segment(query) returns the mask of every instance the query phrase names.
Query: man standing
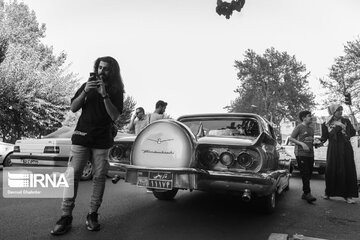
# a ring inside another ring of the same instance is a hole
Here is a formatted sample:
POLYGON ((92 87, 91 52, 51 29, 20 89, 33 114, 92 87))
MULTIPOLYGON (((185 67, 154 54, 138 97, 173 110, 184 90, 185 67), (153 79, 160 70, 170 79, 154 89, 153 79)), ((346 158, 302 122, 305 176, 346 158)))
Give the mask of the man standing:
POLYGON ((128 129, 129 131, 135 133, 137 136, 141 131, 141 130, 145 128, 148 124, 148 121, 147 121, 144 108, 140 107, 138 107, 137 109, 136 107, 135 113, 132 117, 129 124, 128 129))
POLYGON ((61 205, 62 215, 51 232, 54 235, 60 235, 65 233, 70 230, 73 217, 72 213, 75 203, 80 177, 86 163, 91 157, 93 165, 93 187, 90 204, 89 211, 86 218, 86 225, 88 230, 93 231, 101 230, 98 221, 98 210, 101 204, 105 187, 106 175, 109 167, 108 158, 109 150, 113 144, 113 133, 112 128, 113 124, 119 117, 123 109, 123 98, 124 88, 120 72, 120 68, 116 60, 111 57, 103 57, 96 60, 94 66, 94 71, 88 81, 79 88, 71 100, 71 111, 76 112, 81 109, 82 111, 74 132, 72 136, 72 143, 70 156, 68 166, 74 168, 74 196, 71 198, 64 198, 61 205))
POLYGON ((157 120, 163 119, 165 118, 169 118, 164 115, 167 106, 167 102, 165 102, 161 100, 158 100, 155 106, 155 111, 148 116, 147 115, 148 123, 151 123, 157 120))
POLYGON ((312 175, 314 160, 314 151, 313 147, 314 137, 314 130, 310 125, 312 121, 311 111, 301 111, 299 114, 299 118, 301 122, 298 126, 296 126, 289 138, 289 140, 295 143, 295 154, 300 172, 302 178, 303 186, 303 190, 302 199, 306 200, 309 203, 311 203, 317 199, 311 195, 310 180, 312 175))

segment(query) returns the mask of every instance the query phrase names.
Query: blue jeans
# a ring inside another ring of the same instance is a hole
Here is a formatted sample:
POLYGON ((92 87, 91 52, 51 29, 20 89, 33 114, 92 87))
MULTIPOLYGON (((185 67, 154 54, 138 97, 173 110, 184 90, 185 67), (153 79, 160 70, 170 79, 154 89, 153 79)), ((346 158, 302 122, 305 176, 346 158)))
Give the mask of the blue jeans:
POLYGON ((68 166, 71 166, 74 170, 74 179, 67 179, 70 185, 73 181, 74 187, 74 194, 72 198, 64 198, 62 204, 61 208, 63 212, 63 215, 72 215, 72 211, 75 206, 75 200, 77 195, 78 185, 84 168, 88 160, 92 160, 93 172, 93 189, 90 203, 90 207, 89 212, 97 212, 101 204, 105 187, 106 180, 106 176, 109 168, 109 163, 108 159, 109 153, 109 149, 95 149, 82 146, 78 145, 71 145, 71 151, 68 166))

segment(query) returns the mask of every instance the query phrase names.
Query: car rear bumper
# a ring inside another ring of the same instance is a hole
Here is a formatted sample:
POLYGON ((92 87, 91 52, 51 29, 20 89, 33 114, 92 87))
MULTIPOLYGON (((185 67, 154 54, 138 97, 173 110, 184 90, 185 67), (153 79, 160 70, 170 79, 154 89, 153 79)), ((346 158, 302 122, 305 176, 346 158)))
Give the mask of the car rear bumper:
POLYGON ((126 168, 123 167, 121 163, 109 161, 109 165, 108 176, 113 177, 117 176, 121 178, 121 179, 125 179, 125 176, 126 168))
POLYGON ((26 166, 53 166, 66 167, 68 164, 69 157, 49 156, 28 155, 16 155, 12 154, 10 158, 11 158, 11 162, 13 166, 19 166, 17 165, 26 166))
POLYGON ((258 196, 263 196, 268 195, 280 188, 280 192, 288 185, 289 175, 288 171, 284 170, 279 170, 268 173, 240 172, 232 172, 206 171, 201 169, 191 168, 147 168, 131 165, 121 164, 122 168, 126 169, 125 181, 134 184, 138 184, 139 177, 139 173, 150 172, 167 172, 172 174, 173 184, 173 188, 196 190, 201 190, 211 192, 225 192, 242 193, 246 190, 250 191, 258 196))

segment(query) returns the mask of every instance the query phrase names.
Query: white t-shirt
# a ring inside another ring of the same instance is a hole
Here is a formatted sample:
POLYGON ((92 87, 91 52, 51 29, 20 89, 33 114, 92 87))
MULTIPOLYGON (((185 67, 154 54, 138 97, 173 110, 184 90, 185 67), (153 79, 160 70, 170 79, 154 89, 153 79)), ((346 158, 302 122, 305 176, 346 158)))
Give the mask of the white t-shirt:
POLYGON ((158 120, 163 119, 165 118, 164 114, 161 114, 154 112, 155 113, 151 113, 146 116, 146 118, 149 124, 150 123, 151 123, 158 120))
POLYGON ((134 131, 137 136, 141 131, 143 129, 148 125, 148 121, 146 117, 148 116, 145 115, 143 119, 139 120, 141 119, 136 118, 134 121, 134 131))

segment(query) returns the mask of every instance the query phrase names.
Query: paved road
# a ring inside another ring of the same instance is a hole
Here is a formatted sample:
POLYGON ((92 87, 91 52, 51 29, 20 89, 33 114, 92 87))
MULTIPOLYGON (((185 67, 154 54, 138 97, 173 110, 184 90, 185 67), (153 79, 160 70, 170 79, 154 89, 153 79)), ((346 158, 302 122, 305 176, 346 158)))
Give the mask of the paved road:
MULTIPOLYGON (((49 233, 60 214, 60 199, 5 199, 0 196, 0 239, 104 239, 146 240, 151 239, 182 239, 221 239, 267 240, 271 233, 301 234, 311 237, 338 240, 360 240, 360 199, 355 200, 359 203, 355 205, 347 204, 340 198, 329 201, 318 198, 317 203, 311 205, 300 199, 301 193, 301 182, 296 172, 291 179, 291 189, 278 199, 278 205, 275 213, 271 215, 264 215, 260 212, 256 211, 256 207, 250 204, 242 204, 237 197, 210 194, 197 191, 191 193, 187 191, 181 191, 173 202, 164 202, 156 200, 151 193, 146 193, 145 189, 136 187, 122 181, 115 185, 108 180, 103 204, 100 210, 100 222, 103 228, 98 232, 88 232, 84 225, 91 188, 91 182, 81 182, 77 204, 74 213, 73 229, 65 236, 53 237, 49 233)), ((321 196, 324 186, 323 176, 315 175, 312 185, 314 195, 321 196)), ((0 171, 0 186, 2 194, 2 171, 0 171)))

